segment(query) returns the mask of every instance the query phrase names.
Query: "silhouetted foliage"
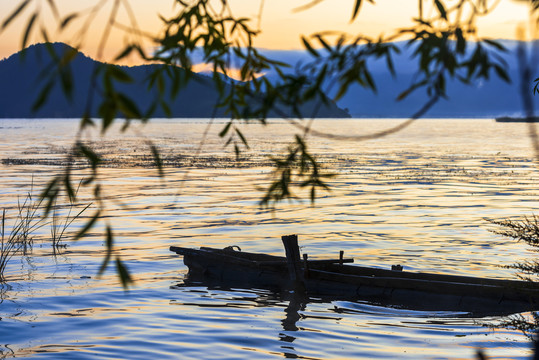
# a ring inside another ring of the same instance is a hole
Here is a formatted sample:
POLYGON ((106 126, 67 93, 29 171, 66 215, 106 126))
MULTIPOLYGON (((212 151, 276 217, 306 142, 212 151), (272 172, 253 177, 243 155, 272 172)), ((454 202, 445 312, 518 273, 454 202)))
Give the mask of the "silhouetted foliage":
MULTIPOLYGON (((499 227, 491 231, 495 233, 518 241, 522 241, 534 248, 534 251, 539 251, 539 217, 535 215, 521 219, 512 219, 494 220, 488 219, 489 222, 499 227)), ((526 316, 519 314, 512 316, 497 326, 520 330, 533 341, 539 329, 539 312, 532 312, 526 316)), ((522 279, 537 283, 539 279, 539 260, 534 258, 513 264, 507 267, 517 270, 519 272, 518 276, 522 279)))

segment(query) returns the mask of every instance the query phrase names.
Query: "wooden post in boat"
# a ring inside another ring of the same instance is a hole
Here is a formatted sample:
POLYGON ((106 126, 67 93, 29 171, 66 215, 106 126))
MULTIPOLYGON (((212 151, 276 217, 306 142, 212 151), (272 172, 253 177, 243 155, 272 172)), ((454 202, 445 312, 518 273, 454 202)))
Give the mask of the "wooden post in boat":
POLYGON ((307 279, 309 276, 309 269, 308 258, 308 254, 303 254, 303 258, 304 272, 304 279, 307 279))
POLYGON ((286 255, 289 274, 290 278, 296 287, 299 285, 304 287, 304 279, 303 275, 301 271, 300 262, 300 256, 297 235, 286 235, 282 236, 282 240, 285 250, 286 255))

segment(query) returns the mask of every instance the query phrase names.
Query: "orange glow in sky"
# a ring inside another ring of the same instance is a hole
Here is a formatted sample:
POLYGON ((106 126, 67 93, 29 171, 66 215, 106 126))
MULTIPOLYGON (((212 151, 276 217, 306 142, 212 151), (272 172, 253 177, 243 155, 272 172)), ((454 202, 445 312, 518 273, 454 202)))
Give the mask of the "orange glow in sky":
MULTIPOLYGON (((396 29, 411 25, 411 19, 418 15, 418 0, 378 1, 374 5, 365 1, 358 16, 354 22, 350 22, 354 0, 326 0, 308 9, 298 11, 294 10, 313 0, 250 0, 230 0, 230 6, 235 16, 243 16, 251 18, 251 26, 257 29, 260 25, 261 32, 254 43, 257 47, 273 49, 298 49, 303 48, 299 37, 325 30, 345 31, 351 34, 362 34, 376 38, 381 34, 389 35, 396 29)), ((32 0, 21 17, 12 23, 0 33, 0 59, 8 56, 21 48, 23 33, 29 19, 34 11, 39 12, 42 19, 35 27, 29 43, 42 42, 39 28, 46 27, 50 41, 63 41, 75 46, 81 45, 82 51, 93 57, 97 57, 99 43, 114 1, 110 0, 96 15, 90 26, 85 26, 82 16, 76 19, 62 31, 58 30, 57 22, 46 0, 32 0), (81 39, 79 32, 81 28, 87 31, 81 39)), ((528 25, 528 7, 520 2, 508 0, 502 0, 492 13, 479 21, 479 35, 494 38, 515 39, 517 25, 528 25)), ((163 29, 158 14, 168 17, 178 12, 178 8, 173 0, 128 0, 136 21, 142 31, 151 34, 157 34, 163 29)), ((123 44, 135 36, 115 27, 111 32, 102 59, 109 59, 120 52, 123 44)), ((99 1, 56 1, 61 15, 66 16, 74 12, 88 10, 99 1)), ((23 0, 0 0, 0 13, 3 21, 23 0)), ((120 8, 118 15, 119 23, 125 25, 133 24, 127 8, 120 8)), ((430 0, 424 0, 424 15, 433 15, 435 11, 430 0)), ((152 43, 146 40, 145 45, 151 50, 152 43)), ((447 0, 448 5, 455 1, 447 0)))

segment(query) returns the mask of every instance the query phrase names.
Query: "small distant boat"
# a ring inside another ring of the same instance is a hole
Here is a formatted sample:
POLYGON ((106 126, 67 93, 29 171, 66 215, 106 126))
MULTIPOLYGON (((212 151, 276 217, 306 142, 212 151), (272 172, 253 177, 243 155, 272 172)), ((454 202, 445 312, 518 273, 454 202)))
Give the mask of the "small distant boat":
POLYGON ((183 261, 189 269, 188 278, 190 283, 209 282, 232 288, 261 288, 281 290, 292 290, 303 292, 310 297, 332 300, 364 300, 386 306, 393 306, 416 310, 433 311, 455 311, 468 313, 472 316, 503 315, 539 310, 539 287, 534 283, 525 281, 481 278, 440 274, 403 271, 401 265, 392 266, 392 270, 349 265, 354 259, 344 259, 342 250, 338 259, 310 260, 306 254, 300 259, 296 235, 283 236, 287 257, 238 251, 231 247, 220 249, 204 247, 197 249, 171 246, 170 250, 183 256, 183 261))
POLYGON ((499 117, 495 118, 496 123, 497 122, 509 122, 516 123, 535 122, 539 122, 539 117, 537 116, 532 117, 528 118, 529 117, 511 117, 505 116, 503 117, 499 117))

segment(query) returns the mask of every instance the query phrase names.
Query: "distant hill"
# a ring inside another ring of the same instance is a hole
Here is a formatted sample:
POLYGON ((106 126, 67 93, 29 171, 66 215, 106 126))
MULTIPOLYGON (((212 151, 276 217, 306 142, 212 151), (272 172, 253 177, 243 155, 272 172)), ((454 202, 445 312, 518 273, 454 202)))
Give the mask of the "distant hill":
MULTIPOLYGON (((37 44, 0 61, 0 118, 77 118, 82 116, 88 108, 91 117, 98 117, 98 106, 102 100, 100 91, 94 92, 89 103, 89 93, 91 88, 104 89, 100 76, 97 84, 91 84, 92 74, 98 63, 78 51, 69 65, 72 76, 72 82, 67 79, 67 86, 72 83, 72 100, 66 99, 60 81, 55 82, 49 90, 47 100, 37 111, 32 111, 32 107, 47 82, 48 77, 54 70, 52 57, 45 44, 37 44)), ((164 99, 170 107, 171 117, 186 118, 229 117, 222 108, 217 107, 218 93, 209 77, 201 74, 192 74, 192 80, 181 89, 177 97, 171 100, 168 96, 164 99)), ((156 86, 148 87, 147 79, 160 65, 144 65, 131 67, 117 66, 133 79, 133 83, 115 85, 117 90, 122 92, 134 101, 142 112, 147 113, 158 94, 156 86)), ((351 117, 331 101, 326 105, 318 106, 319 102, 312 101, 299 108, 304 117, 333 118, 351 117)), ((51 45, 55 54, 61 58, 66 52, 73 51, 67 44, 55 43, 51 45)), ((291 109, 281 108, 279 113, 271 112, 270 117, 292 116, 291 109)), ((166 112, 158 106, 152 114, 153 117, 167 117, 166 112)), ((169 88, 169 82, 163 85, 169 88)), ((185 71, 177 68, 180 72, 185 71)))
MULTIPOLYGON (((519 85, 520 77, 518 69, 516 53, 517 41, 502 41, 509 51, 501 55, 507 63, 512 83, 508 83, 499 78, 492 68, 488 80, 482 79, 465 84, 457 80, 447 80, 447 98, 441 98, 423 117, 442 118, 492 118, 500 116, 520 116, 524 114, 519 85)), ((394 79, 386 69, 384 64, 379 63, 373 64, 373 77, 377 80, 378 90, 376 94, 356 86, 344 96, 338 104, 349 109, 350 113, 358 117, 404 117, 412 115, 424 105, 427 99, 426 91, 422 88, 416 91, 402 101, 395 100, 399 94, 411 85, 417 70, 417 63, 410 59, 413 49, 407 48, 402 44, 398 44, 401 52, 394 60, 397 75, 394 79)), ((530 83, 530 93, 534 85, 530 83)))
MULTIPOLYGON (((492 69, 489 80, 482 79, 466 85, 458 81, 447 81, 447 99, 442 99, 424 116, 436 118, 463 118, 468 117, 489 118, 501 116, 523 116, 523 112, 519 86, 520 74, 519 74, 516 50, 520 43, 512 40, 499 40, 509 50, 501 55, 509 67, 509 75, 513 81, 510 85, 500 79, 492 69)), ((412 93, 409 97, 402 101, 395 100, 399 94, 410 86, 417 70, 417 60, 411 59, 413 48, 406 47, 405 42, 394 43, 402 52, 393 58, 397 76, 393 78, 387 69, 385 60, 377 60, 369 62, 369 67, 376 82, 378 91, 374 93, 357 85, 351 86, 348 91, 337 103, 341 108, 346 108, 353 117, 364 117, 403 118, 411 115, 422 107, 428 99, 425 90, 420 89, 412 93)), ((306 63, 312 60, 307 51, 294 50, 290 51, 278 50, 263 50, 262 53, 270 58, 290 63, 293 69, 296 63, 306 63)), ((534 78, 539 76, 539 68, 537 64, 533 74, 534 78)), ((538 46, 527 46, 537 51, 538 46)), ((268 77, 273 78, 277 75, 269 73, 268 77)), ((533 91, 533 84, 529 85, 529 91, 533 91)))

